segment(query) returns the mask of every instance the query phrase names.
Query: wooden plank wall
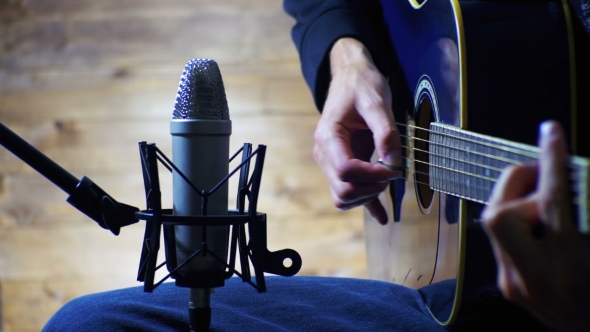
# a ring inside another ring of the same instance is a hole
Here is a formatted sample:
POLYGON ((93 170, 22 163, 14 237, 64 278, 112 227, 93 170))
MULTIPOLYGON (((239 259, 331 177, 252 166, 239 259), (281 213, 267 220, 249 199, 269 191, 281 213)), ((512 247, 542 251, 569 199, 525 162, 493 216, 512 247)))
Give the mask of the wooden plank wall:
MULTIPOLYGON (((87 175, 118 200, 141 208, 145 206, 137 143, 143 140, 154 142, 166 153, 170 154, 169 122, 180 75, 187 60, 194 58, 213 58, 219 63, 224 79, 233 124, 232 151, 246 141, 268 145, 259 209, 269 215, 269 250, 293 248, 302 255, 304 264, 300 275, 366 276, 361 211, 339 212, 332 207, 325 180, 311 157, 313 132, 318 116, 300 73, 299 60, 289 35, 293 20, 283 13, 280 0, 101 0, 0 0, 0 120, 77 177, 87 175)), ((0 147, 0 279, 1 331, 38 331, 52 314, 70 299, 87 293, 138 285, 135 279, 143 233, 143 223, 124 228, 120 237, 115 237, 69 206, 63 192, 4 149, 0 147)), ((164 206, 171 206, 171 176, 161 173, 164 206)))

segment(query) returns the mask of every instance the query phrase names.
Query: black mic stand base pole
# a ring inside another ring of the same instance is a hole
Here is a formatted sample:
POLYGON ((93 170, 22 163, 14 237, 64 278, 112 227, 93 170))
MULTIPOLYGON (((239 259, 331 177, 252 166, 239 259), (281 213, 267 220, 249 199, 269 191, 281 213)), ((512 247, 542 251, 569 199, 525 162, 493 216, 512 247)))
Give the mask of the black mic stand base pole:
POLYGON ((197 332, 208 331, 210 326, 211 320, 210 293, 211 295, 212 289, 210 288, 189 288, 189 295, 188 311, 190 332, 197 332))

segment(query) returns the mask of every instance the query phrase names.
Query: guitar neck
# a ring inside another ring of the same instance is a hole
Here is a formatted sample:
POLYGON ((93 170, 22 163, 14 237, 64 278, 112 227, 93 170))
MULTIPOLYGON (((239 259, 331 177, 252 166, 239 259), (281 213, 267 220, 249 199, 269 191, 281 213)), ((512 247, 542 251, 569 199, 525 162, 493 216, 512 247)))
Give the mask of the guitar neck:
MULTIPOLYGON (((535 163, 539 156, 539 148, 462 130, 455 127, 433 122, 430 126, 429 139, 429 161, 430 187, 434 190, 456 196, 471 201, 487 204, 492 189, 503 169, 510 165, 517 165, 535 163)), ((590 196, 588 191, 590 186, 590 160, 572 155, 569 161, 571 188, 571 194, 577 214, 579 231, 585 234, 590 233, 590 196)))

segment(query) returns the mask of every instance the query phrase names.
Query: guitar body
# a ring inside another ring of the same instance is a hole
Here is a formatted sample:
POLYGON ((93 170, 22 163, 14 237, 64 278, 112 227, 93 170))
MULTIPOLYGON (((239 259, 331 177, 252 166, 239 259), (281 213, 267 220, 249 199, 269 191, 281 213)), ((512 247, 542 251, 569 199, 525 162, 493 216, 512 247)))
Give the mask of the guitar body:
MULTIPOLYGON (((589 72, 589 66, 581 59, 590 59, 587 37, 575 19, 571 18, 566 1, 489 2, 444 0, 382 0, 383 11, 402 73, 390 80, 393 95, 399 104, 394 110, 398 122, 429 128, 430 122, 436 122, 499 138, 535 145, 538 125, 544 120, 555 119, 563 125, 570 138, 570 148, 579 155, 588 156, 588 148, 578 143, 590 141, 588 134, 576 128, 581 111, 590 109, 587 93, 590 89, 582 74, 589 72)), ((428 151, 428 131, 400 126, 401 133, 408 136, 403 143, 408 163, 407 180, 394 181, 381 199, 390 217, 389 224, 383 227, 365 215, 369 277, 405 285, 419 290, 435 319, 443 325, 450 325, 483 315, 504 302, 496 284, 496 266, 489 243, 478 221, 483 205, 434 191, 429 186, 428 154, 420 151, 428 151), (399 222, 391 218, 398 212, 399 222)))

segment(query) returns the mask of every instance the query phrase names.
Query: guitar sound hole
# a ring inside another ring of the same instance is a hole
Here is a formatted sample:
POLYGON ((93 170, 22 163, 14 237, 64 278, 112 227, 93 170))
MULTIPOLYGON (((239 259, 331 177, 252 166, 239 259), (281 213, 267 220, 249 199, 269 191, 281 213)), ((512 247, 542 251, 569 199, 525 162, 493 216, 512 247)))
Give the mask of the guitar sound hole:
POLYGON ((428 214, 433 201, 434 192, 429 185, 430 178, 429 157, 429 133, 428 129, 431 122, 434 121, 432 109, 432 104, 429 97, 424 97, 421 102, 417 116, 416 126, 420 127, 415 129, 414 154, 415 183, 418 201, 422 213, 428 214), (418 128, 424 128, 424 130, 418 128))

